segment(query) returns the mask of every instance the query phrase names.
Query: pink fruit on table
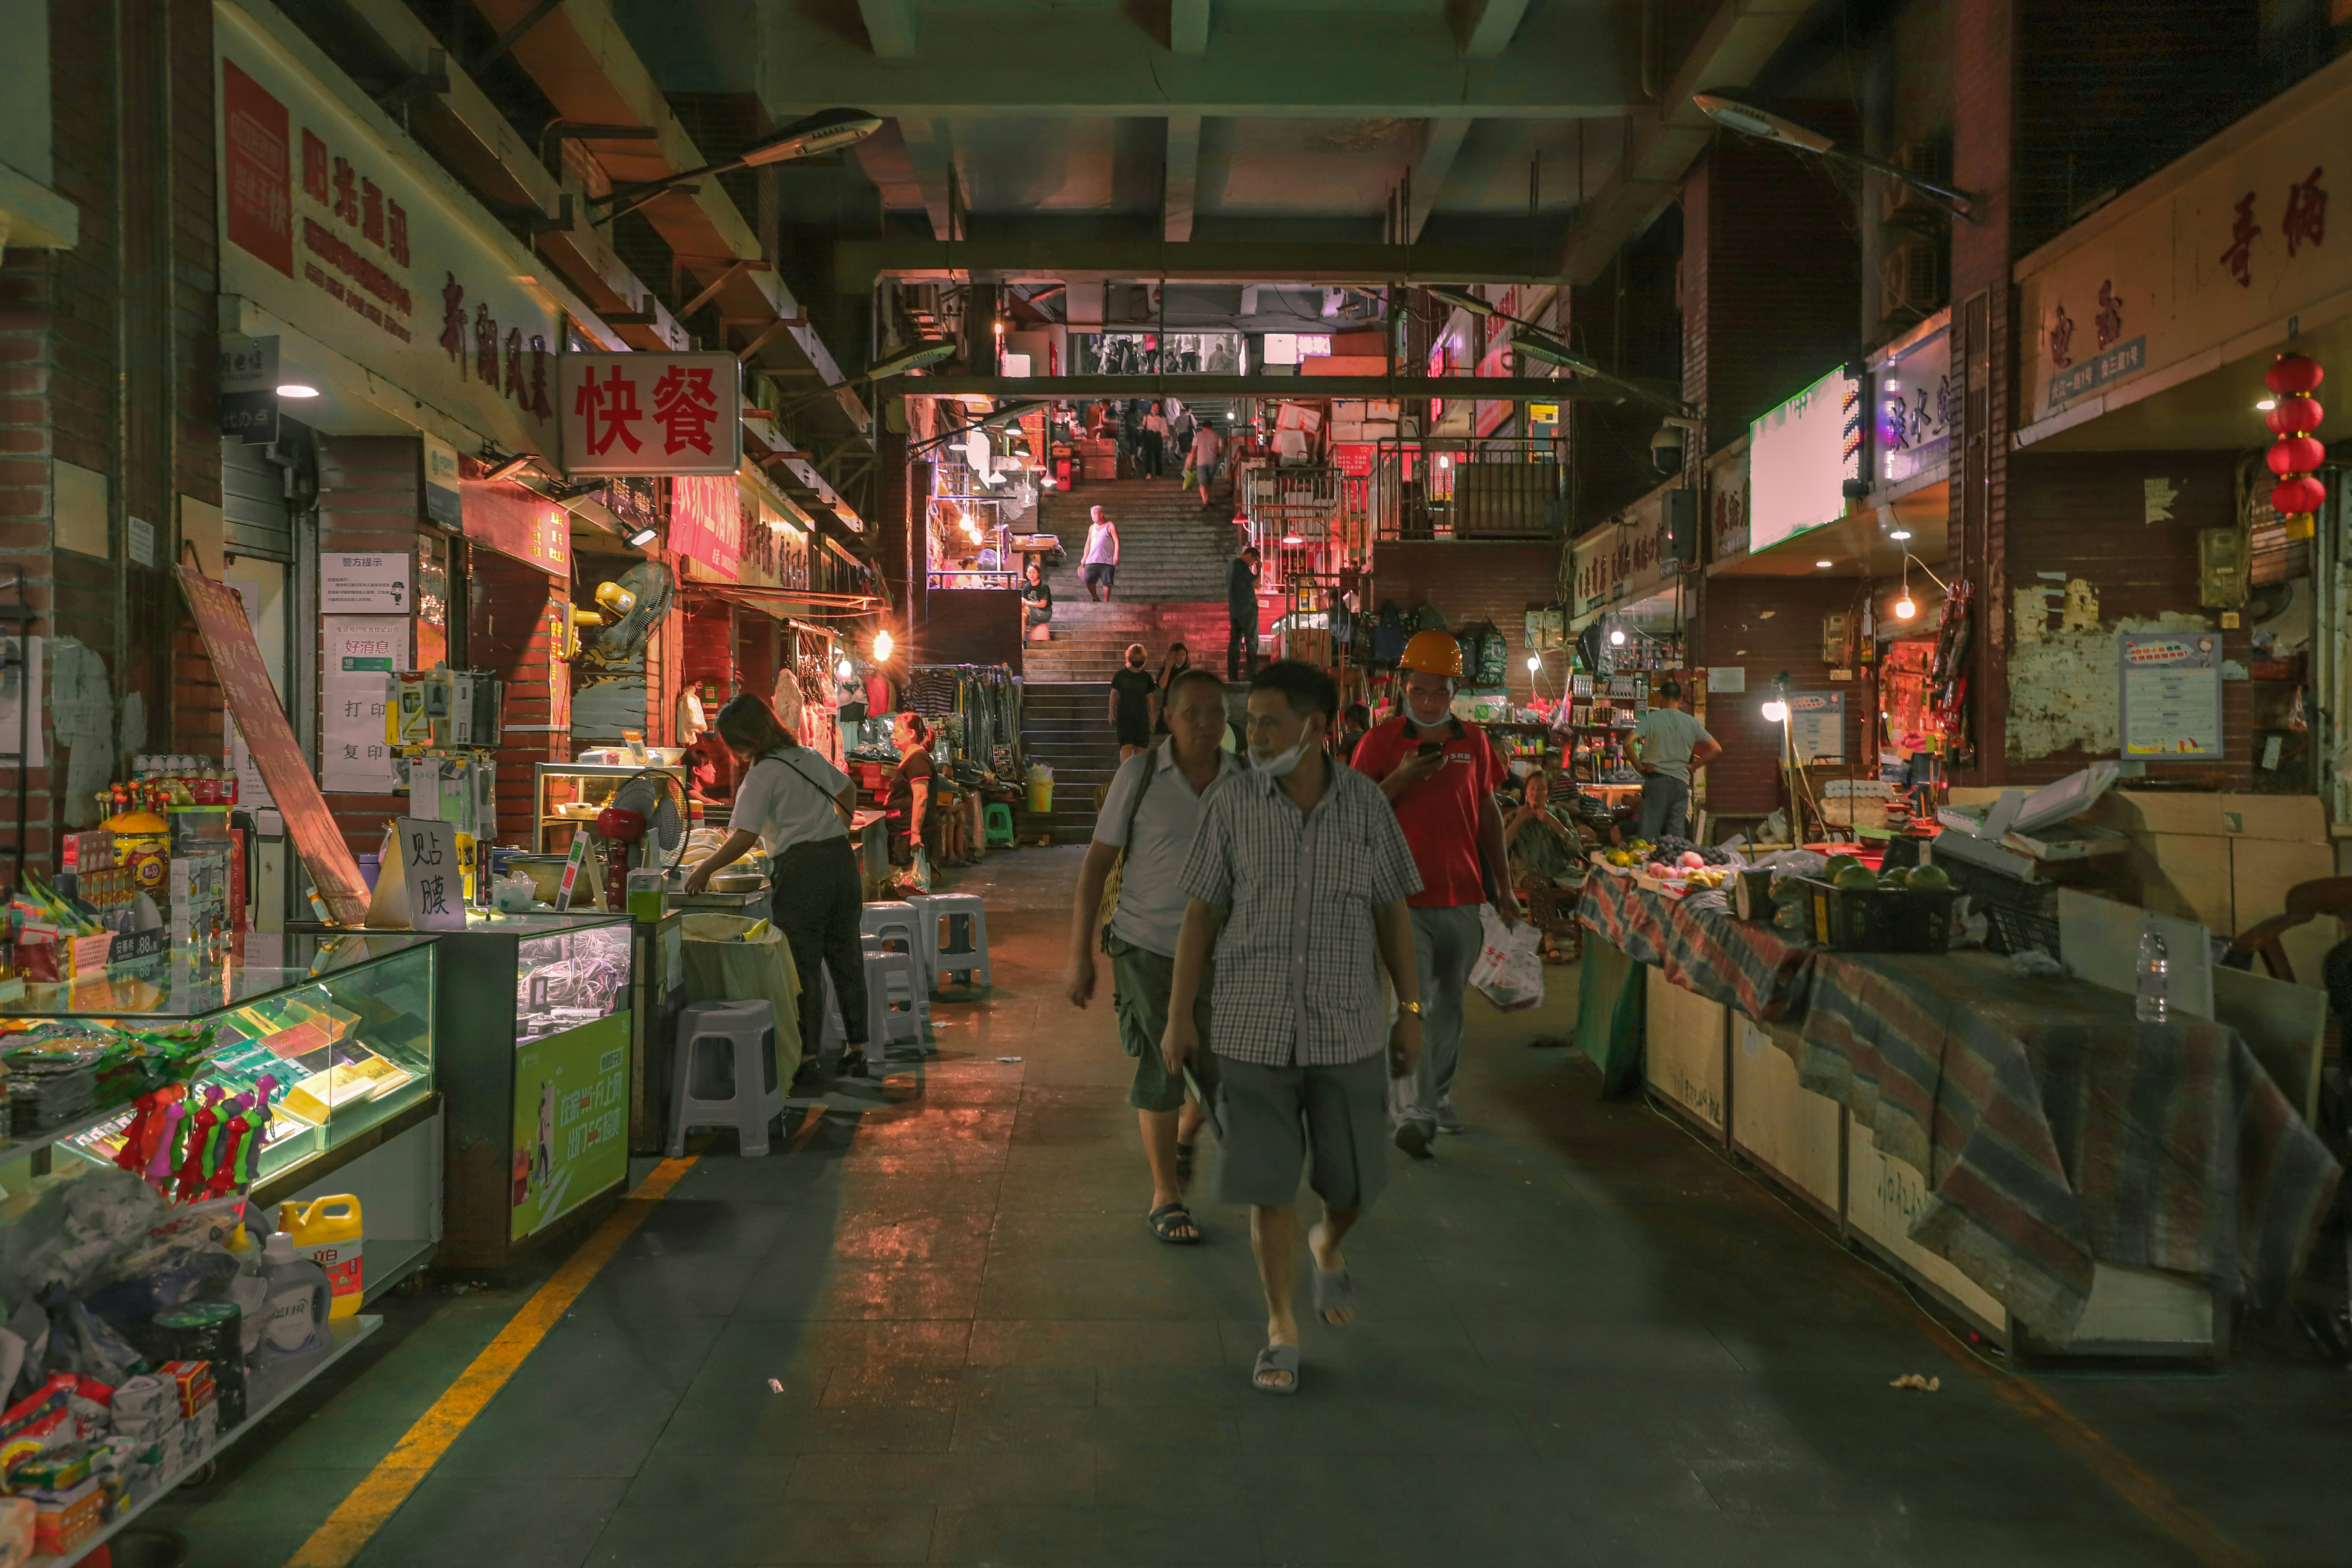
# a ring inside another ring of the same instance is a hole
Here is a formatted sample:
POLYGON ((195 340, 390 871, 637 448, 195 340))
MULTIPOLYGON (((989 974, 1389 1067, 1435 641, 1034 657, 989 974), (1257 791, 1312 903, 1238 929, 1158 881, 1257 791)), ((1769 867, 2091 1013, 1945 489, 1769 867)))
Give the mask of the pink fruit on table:
POLYGON ((1704 857, 1696 851, 1685 851, 1679 857, 1679 864, 1685 868, 1696 868, 1703 867, 1706 864, 1704 857))

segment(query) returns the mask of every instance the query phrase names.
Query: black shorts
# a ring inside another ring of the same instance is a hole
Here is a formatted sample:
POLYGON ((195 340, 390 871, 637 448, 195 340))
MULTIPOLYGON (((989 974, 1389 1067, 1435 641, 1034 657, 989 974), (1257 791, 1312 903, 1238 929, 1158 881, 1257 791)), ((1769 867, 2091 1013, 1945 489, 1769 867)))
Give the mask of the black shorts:
POLYGON ((1108 588, 1115 584, 1116 563, 1105 563, 1085 564, 1082 569, 1082 581, 1089 587, 1099 585, 1108 588))
POLYGON ((1121 721, 1116 725, 1118 744, 1121 746, 1148 747, 1152 744, 1152 732, 1146 724, 1121 721))

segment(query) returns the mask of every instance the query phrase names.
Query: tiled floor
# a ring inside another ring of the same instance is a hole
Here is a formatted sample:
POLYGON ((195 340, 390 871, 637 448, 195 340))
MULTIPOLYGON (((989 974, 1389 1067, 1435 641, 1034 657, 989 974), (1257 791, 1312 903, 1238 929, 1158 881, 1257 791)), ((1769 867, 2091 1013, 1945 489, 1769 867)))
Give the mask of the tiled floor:
MULTIPOLYGON (((1076 849, 1002 856, 964 884, 989 895, 999 985, 986 1003, 938 1007, 940 1052, 862 1118, 820 1117, 768 1160, 703 1157, 358 1560, 366 1568, 452 1560, 534 1568, 716 1568, 788 1563, 2126 1564, 2145 1568, 2201 1561, 1947 1352, 1882 1279, 1644 1107, 1598 1102, 1591 1075, 1555 1046, 1573 1003, 1564 970, 1544 1010, 1500 1017, 1478 1004, 1462 1106, 1473 1127, 1424 1165, 1398 1161, 1390 1192, 1349 1243, 1364 1320, 1348 1331, 1309 1330, 1301 1395, 1270 1399, 1247 1385, 1264 1325, 1241 1214, 1201 1204, 1208 1246, 1176 1249, 1145 1234, 1146 1186, 1107 997, 1081 1015, 1062 999, 1058 977, 1076 849), (1941 1377, 1936 1395, 1890 1390, 1906 1371, 1941 1377)), ((2352 1555, 2352 1412, 2342 1374, 2257 1345, 2227 1377, 2049 1381, 2042 1384, 2247 1554, 2203 1562, 2337 1564, 2352 1555)), ((528 1291, 529 1283, 395 1308, 399 1337, 222 1480, 173 1500, 199 1567, 281 1563, 528 1291)))

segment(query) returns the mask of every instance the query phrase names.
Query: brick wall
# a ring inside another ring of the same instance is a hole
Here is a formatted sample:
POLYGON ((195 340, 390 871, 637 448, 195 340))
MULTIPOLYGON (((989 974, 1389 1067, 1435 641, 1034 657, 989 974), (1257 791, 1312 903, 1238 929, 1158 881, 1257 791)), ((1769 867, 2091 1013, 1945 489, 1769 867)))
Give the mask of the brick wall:
POLYGON ((1955 769, 1955 782, 1972 785, 2003 782, 2006 743, 2007 625, 2006 501, 2011 400, 2012 121, 2015 95, 2015 0, 1983 0, 1954 9, 1952 26, 1956 105, 1954 182, 1977 195, 1979 221, 1952 225, 1953 360, 1963 405, 1947 516, 1950 577, 1969 582, 1977 588, 1971 704, 1978 745, 1976 763, 1955 769))
MULTIPOLYGON (((424 521, 421 445, 417 438, 403 437, 320 437, 319 443, 318 549, 322 555, 345 552, 418 553, 420 534, 429 526, 424 521)), ((380 847, 385 820, 407 812, 406 795, 334 792, 324 796, 353 853, 373 853, 380 847)), ((407 622, 411 668, 427 667, 446 653, 420 645, 420 625, 413 616, 381 618, 407 622)), ((314 667, 325 670, 324 614, 314 618, 314 667)), ((314 731, 323 746, 325 680, 318 682, 320 708, 312 714, 314 731)))
MULTIPOLYGON (((2200 609, 2195 535, 2200 528, 2230 526, 2235 516, 2235 454, 2225 452, 2040 453, 2032 448, 2011 455, 2008 466, 2009 575, 2011 586, 2063 584, 2036 575, 2047 572, 2084 578, 2097 595, 2102 627, 2170 612, 2203 616, 2219 627, 2217 613, 2200 609), (2170 519, 2148 520, 2145 485, 2156 479, 2171 487, 2170 519)), ((2151 773, 2192 779, 2206 786, 2243 790, 2252 785, 2252 689, 2247 681, 2223 681, 2223 763, 2150 764, 2151 773)), ((2001 783, 2029 784, 2053 781, 2088 765, 2094 757, 2076 748, 2036 757, 2024 756, 2025 733, 2012 725, 2002 761, 2001 783)), ((2112 689, 2116 678, 2111 641, 2090 659, 2083 679, 2112 689)), ((2243 627, 2221 632, 2224 658, 2244 664, 2251 658, 2251 632, 2243 627)))
POLYGON ((746 690, 766 699, 772 697, 780 666, 780 639, 785 634, 782 626, 771 616, 755 611, 738 612, 735 629, 735 662, 746 690))
MULTIPOLYGON (((1727 133, 1718 135, 1685 190, 1684 314, 1684 394, 1701 409, 1710 453, 1738 438, 1754 418, 1860 352, 1861 278, 1854 205, 1821 168, 1780 148, 1727 133)), ((1809 121, 1837 132, 1839 113, 1808 104, 1809 121)))
POLYGON ((1725 746, 1724 754, 1705 770, 1706 808, 1712 813, 1768 813, 1782 802, 1779 773, 1780 726, 1763 721, 1759 711, 1776 679, 1785 671, 1792 691, 1843 690, 1846 697, 1846 752, 1850 763, 1845 770, 1813 770, 1816 781, 1835 772, 1875 773, 1875 748, 1868 743, 1875 699, 1868 681, 1832 682, 1822 657, 1822 616, 1851 609, 1860 584, 1856 578, 1717 577, 1706 581, 1698 597, 1692 644, 1696 662, 1708 668, 1739 667, 1745 670, 1745 692, 1711 691, 1703 716, 1708 731, 1725 746))
MULTIPOLYGON (((1511 651, 1507 666, 1512 701, 1524 706, 1535 689, 1524 662, 1525 612, 1558 603, 1556 582, 1561 546, 1549 542, 1517 543, 1409 542, 1380 544, 1375 554, 1370 613, 1390 600, 1408 614, 1431 602, 1443 613, 1450 630, 1489 619, 1505 633, 1511 651)), ((1544 673, 1546 696, 1557 700, 1561 668, 1556 657, 1544 673)))
POLYGON ((724 699, 738 670, 735 655, 735 608, 726 602, 707 600, 685 605, 672 616, 679 636, 681 680, 688 684, 714 683, 724 699))
POLYGON ((550 674, 568 681, 568 666, 551 661, 551 617, 568 612, 570 602, 563 582, 521 562, 483 548, 469 551, 467 655, 474 667, 499 676, 505 683, 505 731, 497 752, 499 842, 537 848, 534 765, 541 762, 568 761, 572 754, 569 734, 546 729, 558 717, 551 698, 550 674))
MULTIPOLYGON (((916 647, 903 660, 914 664, 1004 664, 1019 674, 1023 668, 1020 600, 1016 590, 968 590, 929 595, 928 617, 918 626, 916 647)), ((902 668, 902 660, 893 659, 893 669, 902 668)))
MULTIPOLYGON (((146 716, 142 749, 218 752, 218 694, 173 579, 179 494, 215 504, 220 498, 213 379, 216 358, 211 6, 203 0, 156 0, 136 11, 137 26, 117 32, 118 11, 57 3, 49 7, 52 186, 79 209, 78 245, 68 251, 12 249, 0 254, 0 583, 22 581, 40 637, 76 638, 100 654, 117 700, 136 693, 146 716), (63 553, 53 549, 52 458, 107 476, 109 510, 105 553, 63 553), (154 564, 133 564, 124 552, 125 516, 137 516, 155 527, 154 564)), ((32 771, 26 860, 37 870, 50 867, 52 822, 63 806, 63 767, 32 771)))

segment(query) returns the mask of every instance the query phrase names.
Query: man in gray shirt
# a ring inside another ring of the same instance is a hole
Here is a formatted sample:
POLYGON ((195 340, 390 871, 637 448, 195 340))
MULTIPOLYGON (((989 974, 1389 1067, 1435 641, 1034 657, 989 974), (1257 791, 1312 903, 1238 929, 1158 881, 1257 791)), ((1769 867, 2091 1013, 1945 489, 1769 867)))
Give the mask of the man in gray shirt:
MULTIPOLYGON (((1163 699, 1169 738, 1122 763, 1104 801, 1075 898, 1066 993, 1076 1006, 1086 1008, 1097 986, 1096 942, 1113 958, 1114 1000, 1123 1047, 1137 1061, 1129 1103, 1136 1109, 1154 1187, 1148 1223, 1160 1240, 1181 1245, 1197 1243, 1201 1234, 1182 1200, 1204 1109, 1188 1095, 1183 1074, 1168 1067, 1160 1051, 1173 981, 1174 956, 1188 899, 1177 883, 1205 799, 1242 766, 1237 757, 1221 749, 1226 717, 1223 687, 1209 669, 1189 668, 1176 675, 1163 699), (1116 908, 1107 925, 1098 923, 1107 880, 1115 864, 1122 865, 1116 908)), ((1204 1054, 1193 1066, 1203 1092, 1215 1093, 1214 1060, 1204 1054)), ((1192 1010, 1204 1033, 1210 1011, 1210 987, 1204 978, 1192 1010)))
POLYGON ((1722 747, 1698 721, 1681 707, 1681 683, 1668 679, 1659 689, 1664 705, 1649 709, 1635 728, 1636 768, 1643 775, 1639 827, 1640 836, 1654 842, 1662 837, 1686 837, 1692 773, 1722 753, 1722 747))

